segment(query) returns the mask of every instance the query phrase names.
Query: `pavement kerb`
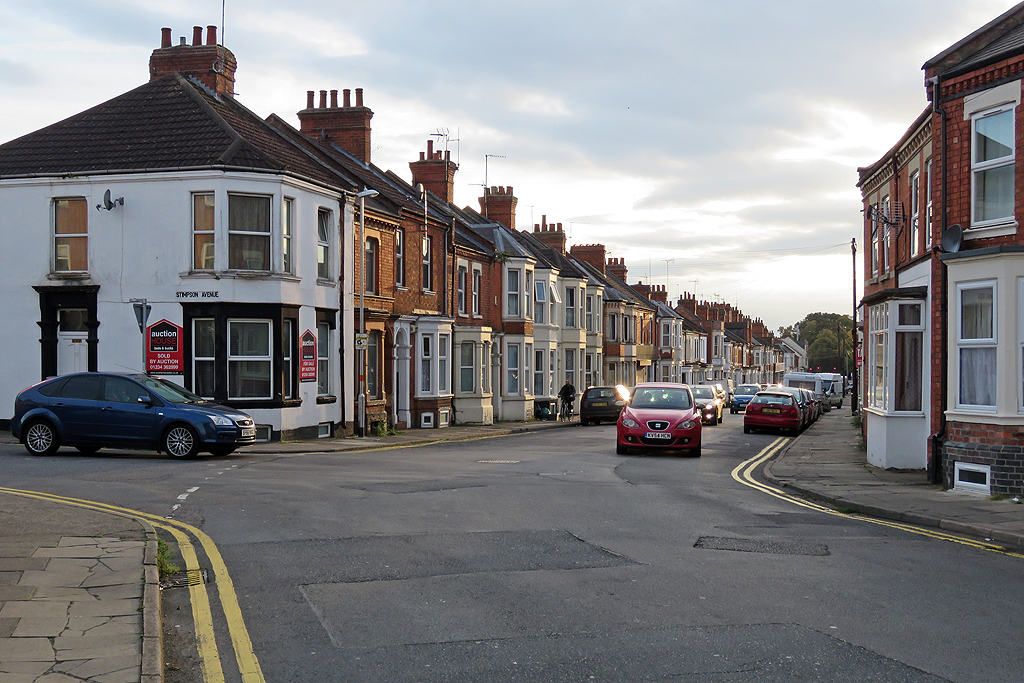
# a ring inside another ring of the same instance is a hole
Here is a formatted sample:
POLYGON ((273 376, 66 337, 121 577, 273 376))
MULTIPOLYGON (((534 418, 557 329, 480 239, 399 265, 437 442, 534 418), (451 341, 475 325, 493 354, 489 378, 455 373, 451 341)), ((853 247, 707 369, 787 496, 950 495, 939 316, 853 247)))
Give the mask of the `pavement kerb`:
POLYGON ((838 509, 854 510, 860 515, 918 526, 934 528, 987 541, 992 541, 1019 549, 1024 548, 1024 535, 993 528, 984 525, 948 519, 936 516, 902 511, 871 505, 837 496, 829 496, 817 490, 789 481, 780 480, 771 471, 771 465, 784 458, 789 451, 795 446, 800 436, 795 437, 768 462, 763 469, 764 477, 776 486, 793 491, 808 499, 830 505, 838 509))
POLYGON ((164 656, 162 636, 162 599, 159 583, 159 573, 157 559, 158 537, 155 529, 146 519, 134 518, 144 527, 147 538, 144 559, 145 582, 143 596, 143 638, 142 642, 141 683, 162 683, 164 679, 164 656))

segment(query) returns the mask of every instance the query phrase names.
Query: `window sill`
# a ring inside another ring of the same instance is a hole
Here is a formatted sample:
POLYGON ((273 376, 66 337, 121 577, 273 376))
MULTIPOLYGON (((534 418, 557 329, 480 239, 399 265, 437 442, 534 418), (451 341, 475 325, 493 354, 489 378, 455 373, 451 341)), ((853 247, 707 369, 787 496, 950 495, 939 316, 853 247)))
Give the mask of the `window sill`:
POLYGON ((422 290, 422 295, 434 297, 437 296, 436 292, 429 290, 422 290))
POLYGON ((334 280, 319 278, 318 276, 317 281, 317 285, 320 286, 328 287, 332 288, 336 288, 337 284, 334 280))
POLYGON ((972 226, 965 230, 963 236, 963 240, 969 240, 1011 235, 1017 234, 1018 224, 1016 220, 1011 219, 1007 221, 1001 222, 994 224, 972 226))
POLYGON ((90 277, 89 273, 84 271, 80 271, 78 272, 52 272, 47 275, 47 279, 54 280, 60 280, 77 281, 88 280, 90 277))
POLYGON ((407 287, 403 285, 396 284, 395 287, 395 291, 398 292, 407 292, 409 291, 408 287, 407 287))
POLYGON ((316 399, 316 404, 331 404, 337 402, 337 397, 332 395, 318 395, 316 399))
POLYGON ((242 271, 238 270, 218 271, 193 270, 178 274, 183 279, 198 279, 196 280, 209 279, 217 280, 224 279, 259 279, 285 281, 300 282, 302 278, 291 274, 281 273, 276 273, 268 271, 242 271))

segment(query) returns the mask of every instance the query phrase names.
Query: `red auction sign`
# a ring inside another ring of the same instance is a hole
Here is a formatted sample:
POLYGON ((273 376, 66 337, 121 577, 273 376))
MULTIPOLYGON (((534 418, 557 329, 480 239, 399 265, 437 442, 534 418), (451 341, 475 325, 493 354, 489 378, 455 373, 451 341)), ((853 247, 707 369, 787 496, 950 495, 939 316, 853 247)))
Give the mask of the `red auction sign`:
POLYGON ((165 319, 146 327, 146 372, 161 374, 183 374, 183 328, 165 319))
POLYGON ((300 364, 299 375, 300 381, 316 381, 317 377, 317 360, 316 337, 314 333, 307 329, 301 336, 300 341, 300 364))

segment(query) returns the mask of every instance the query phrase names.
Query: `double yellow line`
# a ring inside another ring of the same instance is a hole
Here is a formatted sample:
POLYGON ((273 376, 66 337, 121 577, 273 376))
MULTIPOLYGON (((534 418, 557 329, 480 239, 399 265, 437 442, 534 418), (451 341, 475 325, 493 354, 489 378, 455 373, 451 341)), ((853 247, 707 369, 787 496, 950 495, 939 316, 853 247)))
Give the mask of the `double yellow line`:
MULTIPOLYGON (((143 520, 172 534, 177 542, 188 571, 200 571, 198 555, 191 539, 196 539, 205 553, 215 576, 220 602, 243 683, 266 683, 247 631, 229 573, 220 553, 211 538, 199 529, 185 523, 138 511, 106 504, 37 492, 0 487, 0 492, 143 520)), ((189 588, 198 650, 205 683, 224 683, 225 679, 214 631, 212 608, 206 586, 203 582, 190 582, 189 588)))
POLYGON ((999 545, 960 537, 937 530, 853 513, 843 513, 825 505, 795 497, 778 488, 765 484, 754 479, 753 474, 759 467, 777 455, 792 439, 780 437, 755 456, 739 464, 731 473, 733 479, 740 483, 789 503, 826 514, 862 521, 940 540, 948 541, 976 548, 1024 559, 1024 554, 1013 552, 999 545))

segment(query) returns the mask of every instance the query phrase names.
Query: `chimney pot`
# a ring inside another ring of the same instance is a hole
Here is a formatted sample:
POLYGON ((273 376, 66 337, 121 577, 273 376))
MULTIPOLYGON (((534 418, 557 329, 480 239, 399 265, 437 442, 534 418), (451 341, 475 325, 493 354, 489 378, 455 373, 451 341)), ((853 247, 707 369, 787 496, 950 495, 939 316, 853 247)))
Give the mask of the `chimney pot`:
POLYGON ((338 92, 335 88, 330 91, 330 108, 334 109, 338 108, 338 92))
POLYGON ((433 138, 427 140, 427 146, 426 155, 431 161, 434 157, 433 152, 433 138))
POLYGON ((313 90, 307 91, 306 109, 310 109, 314 108, 314 103, 315 93, 313 90))
POLYGON ((425 159, 425 152, 421 151, 420 153, 419 151, 419 159, 420 161, 424 161, 425 159))
POLYGON ((343 89, 343 105, 346 109, 351 107, 351 89, 343 89))
POLYGON ((213 25, 208 25, 207 30, 206 45, 217 45, 217 27, 213 25))
POLYGON ((172 34, 171 36, 172 29, 166 27, 161 29, 161 48, 167 48, 171 47, 172 41, 172 34))
POLYGON ((319 108, 323 109, 327 107, 327 90, 319 90, 319 108))
POLYGON ((180 36, 180 41, 179 45, 182 46, 186 46, 187 44, 187 42, 186 37, 182 36, 181 38, 180 36))
POLYGON ((363 88, 355 88, 356 100, 356 107, 363 107, 363 88))
POLYGON ((202 46, 202 27, 200 26, 193 27, 193 31, 192 46, 202 46))

